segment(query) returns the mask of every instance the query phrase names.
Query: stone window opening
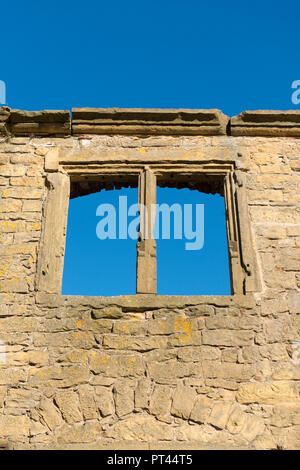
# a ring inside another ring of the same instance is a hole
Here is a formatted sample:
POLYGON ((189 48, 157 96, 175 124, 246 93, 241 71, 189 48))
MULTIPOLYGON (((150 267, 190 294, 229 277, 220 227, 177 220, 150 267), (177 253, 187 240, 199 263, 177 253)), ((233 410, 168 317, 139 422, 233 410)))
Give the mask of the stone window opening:
POLYGON ((218 185, 203 184, 192 179, 186 179, 185 181, 171 184, 157 181, 157 207, 155 223, 155 232, 157 256, 157 295, 231 295, 232 293, 229 264, 229 258, 225 211, 225 200, 222 184, 218 185))
POLYGON ((128 236, 129 221, 137 228, 138 213, 135 217, 130 217, 131 211, 137 203, 137 180, 112 183, 102 178, 98 181, 71 181, 70 188, 70 194, 62 286, 62 295, 71 295, 107 296, 124 295, 131 295, 136 293, 136 239, 128 236))
MULTIPOLYGON (((151 205, 156 204, 156 187, 194 188, 207 193, 224 195, 225 202, 226 224, 230 272, 231 295, 238 294, 244 295, 258 290, 257 272, 247 212, 247 204, 243 172, 235 169, 235 164, 230 162, 213 162, 182 164, 181 162, 172 164, 156 163, 144 164, 132 162, 124 164, 113 163, 83 164, 76 162, 76 164, 64 164, 60 171, 48 173, 48 190, 44 210, 44 221, 36 284, 37 290, 50 293, 61 294, 61 289, 69 197, 73 197, 98 191, 102 188, 117 188, 129 186, 138 186, 138 204, 148 209, 147 213, 151 214, 151 205)), ((137 243, 136 280, 136 294, 157 295, 157 272, 156 243, 154 239, 145 235, 153 230, 155 214, 146 219, 140 212, 140 234, 137 243)))

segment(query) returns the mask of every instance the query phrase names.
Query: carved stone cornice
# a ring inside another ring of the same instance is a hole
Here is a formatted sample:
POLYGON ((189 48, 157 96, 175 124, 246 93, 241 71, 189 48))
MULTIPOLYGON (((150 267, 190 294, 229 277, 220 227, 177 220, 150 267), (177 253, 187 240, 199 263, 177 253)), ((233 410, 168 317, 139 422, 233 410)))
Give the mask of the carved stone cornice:
POLYGON ((286 111, 274 110, 259 110, 257 111, 245 111, 236 116, 232 117, 230 121, 230 134, 234 136, 264 136, 285 137, 287 136, 300 137, 300 110, 290 110, 286 111))
POLYGON ((229 118, 223 114, 220 110, 214 109, 206 109, 202 110, 196 109, 132 109, 112 108, 108 109, 96 108, 74 108, 72 111, 72 134, 128 134, 167 135, 225 135, 229 118))

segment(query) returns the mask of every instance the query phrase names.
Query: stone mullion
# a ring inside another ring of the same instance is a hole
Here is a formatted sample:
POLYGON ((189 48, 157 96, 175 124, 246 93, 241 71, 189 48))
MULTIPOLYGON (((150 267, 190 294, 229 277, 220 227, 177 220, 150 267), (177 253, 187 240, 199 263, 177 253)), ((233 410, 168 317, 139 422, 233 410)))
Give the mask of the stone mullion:
POLYGON ((153 237, 153 232, 155 220, 155 211, 152 209, 155 207, 156 199, 156 176, 149 168, 145 168, 139 177, 139 195, 140 217, 140 236, 137 245, 137 286, 136 291, 137 293, 156 294, 157 290, 157 274, 156 251, 156 243, 153 237))

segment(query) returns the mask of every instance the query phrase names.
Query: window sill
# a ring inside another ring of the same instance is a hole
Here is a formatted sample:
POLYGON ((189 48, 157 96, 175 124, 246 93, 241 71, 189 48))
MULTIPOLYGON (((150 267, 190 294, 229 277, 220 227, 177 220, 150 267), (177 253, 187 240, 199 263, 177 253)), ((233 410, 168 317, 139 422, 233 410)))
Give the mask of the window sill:
POLYGON ((54 307, 90 307, 99 309, 112 306, 120 307, 124 311, 138 311, 153 310, 163 308, 180 308, 191 307, 199 305, 210 305, 220 307, 233 307, 249 309, 255 307, 255 298, 253 292, 245 295, 238 294, 232 295, 216 296, 210 295, 206 296, 200 295, 196 296, 192 295, 180 296, 148 294, 125 295, 109 297, 99 296, 81 296, 71 295, 51 294, 39 291, 36 295, 36 303, 43 306, 54 307))

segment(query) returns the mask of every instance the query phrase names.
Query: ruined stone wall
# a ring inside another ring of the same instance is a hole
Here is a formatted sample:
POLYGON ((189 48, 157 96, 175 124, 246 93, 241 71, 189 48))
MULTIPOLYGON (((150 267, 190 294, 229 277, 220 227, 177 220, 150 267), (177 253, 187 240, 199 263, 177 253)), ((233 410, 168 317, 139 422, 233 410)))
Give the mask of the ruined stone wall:
POLYGON ((12 448, 152 448, 156 449, 185 448, 300 448, 300 171, 300 139, 286 136, 224 135, 162 136, 108 135, 18 136, 4 133, 0 138, 0 348, 0 445, 12 448), (242 158, 248 197, 248 211, 261 284, 261 290, 247 295, 175 297, 143 295, 107 298, 62 296, 36 290, 37 261, 47 193, 45 163, 47 153, 57 148, 67 152, 87 148, 100 152, 113 151, 117 156, 127 152, 149 152, 163 149, 170 155, 178 149, 187 152, 196 149, 203 160, 219 149, 229 148, 242 158))

